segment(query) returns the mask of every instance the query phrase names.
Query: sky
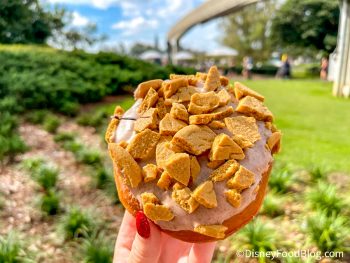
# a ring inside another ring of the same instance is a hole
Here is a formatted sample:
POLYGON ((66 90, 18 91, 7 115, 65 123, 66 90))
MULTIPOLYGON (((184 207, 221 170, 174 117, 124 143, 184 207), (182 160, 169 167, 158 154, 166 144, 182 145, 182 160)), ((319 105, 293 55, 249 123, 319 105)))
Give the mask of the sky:
MULTIPOLYGON (((168 31, 180 18, 184 16, 190 11, 201 4, 205 0, 43 0, 44 4, 52 7, 56 5, 63 7, 73 14, 72 26, 77 27, 83 27, 91 23, 96 24, 99 33, 107 35, 108 39, 102 45, 105 47, 116 47, 122 44, 128 49, 136 42, 150 44, 154 44, 155 38, 159 38, 159 46, 164 49, 166 45, 166 36, 168 31)), ((221 47, 219 42, 220 36, 220 18, 201 25, 198 25, 185 34, 180 43, 184 47, 199 51, 212 51, 221 47)), ((94 47, 95 50, 101 48, 100 44, 99 46, 94 47)))

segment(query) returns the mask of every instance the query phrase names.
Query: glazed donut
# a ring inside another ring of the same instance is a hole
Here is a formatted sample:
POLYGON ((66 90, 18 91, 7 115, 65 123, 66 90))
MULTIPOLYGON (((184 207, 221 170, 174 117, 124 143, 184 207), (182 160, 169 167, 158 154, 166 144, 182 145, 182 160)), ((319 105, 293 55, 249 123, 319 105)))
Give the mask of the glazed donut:
POLYGON ((263 103, 265 98, 260 94, 238 82, 232 86, 227 78, 220 75, 217 67, 212 66, 207 73, 198 73, 194 75, 170 75, 169 80, 152 80, 139 84, 134 93, 136 103, 125 113, 118 105, 107 128, 105 137, 113 163, 115 180, 120 201, 129 212, 134 215, 140 210, 164 232, 178 239, 193 243, 214 241, 226 238, 249 222, 257 213, 263 201, 273 161, 273 155, 280 150, 281 133, 273 123, 273 115, 263 103))

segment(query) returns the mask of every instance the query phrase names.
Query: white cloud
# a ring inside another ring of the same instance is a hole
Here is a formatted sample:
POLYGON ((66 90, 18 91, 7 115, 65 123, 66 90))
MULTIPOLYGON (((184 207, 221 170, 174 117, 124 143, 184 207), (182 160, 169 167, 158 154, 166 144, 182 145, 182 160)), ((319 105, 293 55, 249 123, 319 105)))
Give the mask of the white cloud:
POLYGON ((146 29, 155 29, 158 25, 158 21, 153 19, 145 19, 144 17, 140 16, 139 17, 135 17, 129 20, 123 20, 112 25, 112 28, 115 29, 119 30, 124 31, 124 34, 134 34, 138 32, 144 31, 146 29))
POLYGON ((42 1, 56 4, 59 3, 63 4, 82 5, 87 5, 95 7, 101 9, 106 9, 114 5, 118 4, 121 0, 44 0, 42 1))
POLYGON ((90 22, 90 21, 87 17, 83 16, 77 12, 75 10, 72 14, 72 26, 78 27, 82 27, 87 26, 90 22))

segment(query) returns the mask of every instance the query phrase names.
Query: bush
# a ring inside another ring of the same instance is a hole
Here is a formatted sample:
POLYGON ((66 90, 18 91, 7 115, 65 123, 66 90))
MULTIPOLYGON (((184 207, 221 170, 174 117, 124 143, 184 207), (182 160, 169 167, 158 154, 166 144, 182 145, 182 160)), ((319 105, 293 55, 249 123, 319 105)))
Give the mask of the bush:
POLYGON ((12 235, 14 234, 8 234, 10 235, 4 236, 0 235, 0 262, 9 263, 19 263, 24 261, 20 255, 22 251, 21 245, 19 241, 12 235))
POLYGON ((332 251, 344 251, 345 247, 345 241, 349 234, 348 219, 342 216, 338 216, 334 215, 330 216, 322 212, 317 212, 307 218, 307 231, 310 237, 313 242, 318 248, 321 252, 332 251))
POLYGON ((56 134, 54 137, 54 141, 57 142, 66 142, 70 141, 70 142, 75 140, 75 135, 72 133, 63 132, 56 134))
POLYGON ((44 165, 40 167, 33 173, 33 176, 35 180, 44 190, 48 191, 53 188, 57 186, 56 185, 58 178, 58 170, 52 167, 45 165, 44 165))
POLYGON ((282 196, 278 195, 273 192, 269 192, 266 196, 262 207, 261 214, 265 214, 271 217, 274 217, 279 216, 284 214, 284 200, 282 196))
POLYGON ((312 183, 313 182, 317 182, 321 180, 327 180, 327 175, 329 170, 327 166, 325 165, 321 166, 317 165, 311 165, 308 170, 309 175, 310 175, 312 183))
POLYGON ((58 128, 60 125, 60 119, 54 115, 47 115, 43 124, 44 129, 50 133, 55 133, 58 128))
POLYGON ((47 114, 49 114, 50 113, 46 110, 35 110, 30 112, 25 115, 25 120, 31 123, 36 124, 43 124, 47 114))
POLYGON ((345 204, 343 200, 339 195, 335 186, 323 182, 319 182, 316 187, 311 190, 307 195, 307 199, 311 208, 319 210, 324 211, 327 216, 329 216, 333 214, 337 215, 341 212, 344 207, 345 209, 345 204))
POLYGON ((48 215, 54 215, 58 213, 60 209, 59 202, 60 204, 60 199, 58 195, 54 190, 51 190, 41 196, 41 210, 48 215))
POLYGON ((271 189, 278 193, 284 193, 288 192, 293 181, 293 176, 291 172, 288 168, 284 167, 281 168, 277 167, 273 170, 269 179, 269 185, 271 189))
POLYGON ((34 172, 38 170, 40 166, 41 167, 44 163, 44 160, 43 160, 39 158, 29 158, 31 159, 26 159, 21 162, 22 167, 27 170, 33 173, 34 172))
POLYGON ((100 234, 99 236, 95 235, 95 236, 85 240, 84 241, 82 245, 82 253, 83 262, 90 263, 112 263, 113 253, 114 249, 113 248, 113 242, 112 242, 105 237, 105 236, 100 234))
POLYGON ((83 148, 81 150, 77 152, 77 159, 78 161, 88 165, 94 165, 94 166, 103 164, 102 163, 102 159, 99 151, 91 149, 83 148))
POLYGON ((61 229, 62 229, 64 233, 65 239, 71 239, 87 237, 92 233, 95 227, 93 218, 92 218, 90 214, 87 213, 82 211, 78 208, 73 208, 62 218, 61 225, 61 229))

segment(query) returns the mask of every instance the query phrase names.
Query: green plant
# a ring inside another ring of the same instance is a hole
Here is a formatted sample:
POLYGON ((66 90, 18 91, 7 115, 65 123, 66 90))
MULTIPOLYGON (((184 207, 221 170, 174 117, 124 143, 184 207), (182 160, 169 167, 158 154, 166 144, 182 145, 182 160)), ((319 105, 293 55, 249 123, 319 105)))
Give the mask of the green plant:
POLYGON ((99 234, 101 235, 94 235, 90 238, 84 240, 82 246, 82 253, 83 262, 90 263, 110 263, 112 262, 113 254, 113 242, 111 242, 105 235, 99 234))
POLYGON ((256 218, 248 224, 239 232, 239 236, 242 238, 243 246, 248 249, 259 252, 268 251, 273 251, 277 249, 275 245, 277 240, 275 231, 264 222, 258 218, 256 218))
POLYGON ((32 173, 33 177, 38 184, 45 190, 47 191, 55 187, 58 179, 58 170, 55 168, 47 165, 43 165, 37 169, 32 173))
POLYGON ((75 139, 75 135, 73 133, 63 132, 59 132, 61 133, 57 133, 54 137, 54 141, 57 142, 61 142, 74 141, 75 139))
POLYGON ((33 172, 35 171, 44 164, 44 160, 40 158, 28 158, 30 159, 25 159, 21 162, 21 166, 25 169, 31 172, 33 172))
POLYGON ((311 165, 308 170, 309 176, 310 174, 311 181, 316 182, 322 180, 327 180, 327 175, 329 170, 327 166, 325 165, 321 166, 317 165, 311 165))
POLYGON ((344 251, 346 246, 345 245, 345 241, 349 234, 349 226, 348 219, 342 216, 338 216, 334 215, 329 216, 323 212, 318 211, 307 218, 307 225, 306 230, 312 242, 317 246, 319 250, 323 252, 330 251, 344 251))
POLYGON ((323 211, 329 216, 333 214, 338 215, 342 210, 345 206, 343 199, 339 195, 335 186, 321 181, 316 185, 318 186, 312 188, 312 190, 308 192, 307 197, 308 202, 311 208, 323 211))
POLYGON ((277 194, 273 192, 269 192, 266 196, 261 210, 261 214, 263 214, 273 217, 279 216, 284 214, 284 200, 283 196, 277 194))
POLYGON ((6 236, 1 236, 0 234, 0 262, 9 263, 18 263, 23 262, 23 260, 20 254, 21 254, 22 250, 20 242, 16 239, 12 233, 11 233, 6 236))
POLYGON ((29 112, 24 115, 25 120, 31 123, 36 124, 43 124, 46 117, 49 112, 46 110, 34 110, 29 112))
POLYGON ((79 125, 86 126, 91 126, 97 128, 99 128, 111 114, 103 110, 99 110, 92 113, 85 113, 81 115, 77 118, 77 122, 79 125))
POLYGON ((83 149, 83 145, 80 143, 74 140, 72 141, 65 141, 63 144, 63 148, 68 151, 70 151, 74 154, 76 155, 83 149))
POLYGON ((84 212, 80 209, 75 207, 76 208, 71 208, 67 214, 63 216, 61 223, 61 227, 64 233, 65 239, 69 239, 80 238, 88 237, 92 232, 93 231, 95 226, 94 221, 92 217, 88 212, 84 212))
POLYGON ((95 183, 96 188, 102 189, 105 188, 108 184, 112 182, 114 185, 114 180, 112 175, 109 173, 107 171, 104 167, 97 167, 96 170, 97 171, 93 173, 93 176, 95 183))
POLYGON ((58 127, 59 127, 61 122, 59 118, 54 115, 47 115, 44 121, 43 126, 45 130, 51 133, 55 133, 58 127))
POLYGON ((269 179, 269 185, 271 189, 278 193, 285 193, 289 191, 291 185, 293 180, 293 176, 291 172, 287 167, 279 168, 275 167, 278 168, 273 170, 269 179))
POLYGON ((41 197, 41 210, 48 215, 54 215, 58 213, 60 208, 60 204, 59 206, 60 200, 59 195, 53 190, 49 190, 48 192, 43 194, 41 197))
POLYGON ((101 165, 102 163, 102 159, 100 154, 99 151, 91 149, 83 148, 83 147, 77 152, 76 156, 78 161, 84 163, 88 165, 101 165))

